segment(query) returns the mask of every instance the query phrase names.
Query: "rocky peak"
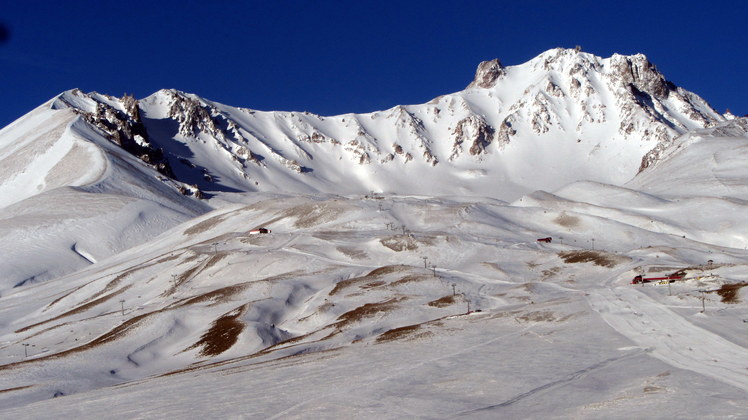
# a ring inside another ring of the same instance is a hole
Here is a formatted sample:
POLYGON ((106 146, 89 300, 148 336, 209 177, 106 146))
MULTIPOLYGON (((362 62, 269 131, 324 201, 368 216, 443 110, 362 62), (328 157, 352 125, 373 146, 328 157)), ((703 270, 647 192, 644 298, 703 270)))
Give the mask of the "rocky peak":
POLYGON ((533 71, 556 72, 560 74, 565 73, 574 76, 580 76, 587 72, 594 71, 598 71, 600 67, 599 64, 600 58, 588 53, 583 52, 579 49, 556 48, 547 51, 539 55, 527 63, 533 71))
POLYGON ((139 101, 134 96, 125 94, 121 99, 108 97, 109 101, 98 100, 95 95, 85 95, 96 101, 94 110, 89 112, 76 107, 76 111, 90 124, 98 128, 106 134, 108 139, 144 162, 152 166, 161 173, 169 177, 174 177, 172 170, 161 149, 155 148, 150 144, 148 133, 141 119, 139 101), (121 105, 122 110, 112 105, 121 105))
POLYGON ((171 118, 179 122, 179 134, 188 137, 195 137, 200 131, 216 132, 217 130, 212 120, 210 111, 198 100, 180 92, 176 91, 168 91, 171 98, 171 104, 168 115, 171 118))
POLYGON ((475 87, 486 88, 490 88, 495 86, 497 80, 505 74, 505 69, 498 59, 493 59, 493 60, 481 62, 478 67, 473 82, 471 82, 468 88, 475 87))
POLYGON ((633 87, 632 92, 645 92, 659 99, 664 99, 668 97, 671 90, 676 87, 670 82, 666 81, 664 77, 650 61, 642 54, 638 54, 630 56, 625 56, 616 54, 612 57, 610 62, 612 70, 612 74, 616 76, 625 84, 629 84, 633 87))

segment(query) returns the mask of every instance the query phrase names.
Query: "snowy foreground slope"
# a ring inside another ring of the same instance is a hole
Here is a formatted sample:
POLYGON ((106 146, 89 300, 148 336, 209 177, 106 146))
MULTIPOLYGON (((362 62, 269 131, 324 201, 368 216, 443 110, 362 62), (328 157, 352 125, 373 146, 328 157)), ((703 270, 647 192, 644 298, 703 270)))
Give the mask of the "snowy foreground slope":
POLYGON ((182 184, 167 179, 132 155, 106 139, 102 133, 79 118, 71 108, 59 109, 59 100, 51 100, 0 131, 0 233, 3 239, 0 243, 0 264, 4 267, 0 285, 0 293, 9 288, 52 279, 84 267, 151 238, 174 226, 210 210, 210 206, 178 193, 175 186, 182 184))
MULTIPOLYGON (((604 155, 625 157, 625 170, 603 166, 595 153, 568 153, 562 179, 504 165, 508 146, 525 144, 527 157, 549 158, 562 150, 543 141, 558 137, 579 145, 570 118, 544 136, 518 136, 501 150, 496 136, 481 153, 470 154, 467 145, 451 160, 454 137, 432 135, 429 150, 440 162, 406 162, 356 161, 343 154, 329 158, 332 140, 303 148, 313 159, 291 163, 292 130, 287 144, 265 133, 286 126, 285 117, 211 104, 232 118, 198 119, 202 108, 167 118, 177 96, 208 104, 201 99, 168 90, 138 102, 70 91, 0 132, 3 150, 50 141, 31 157, 53 152, 65 158, 58 175, 21 183, 3 182, 7 233, 20 237, 2 245, 20 254, 3 261, 5 278, 23 279, 22 270, 71 264, 41 281, 7 281, 0 290, 0 416, 4 418, 405 418, 742 418, 748 416, 748 310, 744 286, 748 284, 748 199, 746 159, 748 124, 745 119, 724 120, 697 97, 658 78, 640 58, 629 60, 640 106, 626 114, 606 101, 610 125, 596 125, 604 155), (247 141, 249 159, 242 162, 228 141, 218 149, 212 141, 231 129, 245 138, 249 128, 269 145, 262 152, 247 141), (673 283, 630 284, 633 276, 662 277, 676 272, 684 276, 673 283), (362 171, 336 193, 334 176, 362 171), (427 179, 420 194, 401 179, 427 179), (701 113, 670 113, 686 102, 701 113), (627 115, 640 123, 625 137, 627 115), (28 138, 36 126, 57 131, 28 138), (506 187, 496 170, 505 171, 514 184, 506 187), (268 234, 249 234, 259 226, 273 230, 268 234), (479 166, 486 184, 473 182, 479 166), (638 128, 664 137, 649 140, 638 128), (379 185, 359 184, 371 178, 379 185)), ((547 52, 523 67, 545 69, 556 86, 576 85, 552 66, 562 60, 601 70, 626 57, 602 59, 568 50, 547 52)), ((471 95, 485 99, 504 78, 536 77, 536 73, 486 62, 469 88, 448 100, 471 95)), ((39 157, 8 172, 26 178, 48 161, 39 157)), ((517 106, 512 127, 533 130, 526 106, 517 106)), ((596 73, 581 71, 599 93, 615 83, 596 73)), ((383 125, 366 129, 371 139, 386 138, 383 125)), ((501 127, 501 121, 487 116, 490 127, 501 127)), ((502 95, 501 105, 519 101, 502 95)), ((532 85, 549 87, 542 77, 532 85)))

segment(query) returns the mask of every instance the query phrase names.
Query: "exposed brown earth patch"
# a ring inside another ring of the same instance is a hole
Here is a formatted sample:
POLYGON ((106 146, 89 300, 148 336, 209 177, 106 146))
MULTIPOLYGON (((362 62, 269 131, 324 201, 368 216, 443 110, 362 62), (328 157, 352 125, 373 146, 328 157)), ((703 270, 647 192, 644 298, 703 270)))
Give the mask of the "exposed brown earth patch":
POLYGON ((296 217, 294 225, 299 228, 305 228, 315 226, 320 224, 337 220, 341 214, 345 211, 341 203, 335 202, 327 202, 323 203, 315 203, 303 204, 287 210, 282 214, 286 217, 296 217))
POLYGON ((392 311, 397 307, 397 303, 405 298, 393 298, 383 302, 368 303, 345 313, 339 316, 337 322, 332 324, 339 328, 342 328, 355 322, 357 322, 365 318, 369 318, 381 313, 386 313, 392 311))
POLYGON ((356 277, 339 281, 335 286, 330 292, 329 295, 332 296, 337 294, 341 292, 345 289, 354 285, 355 284, 365 282, 371 280, 367 275, 362 277, 356 277))
POLYGON ((227 302, 234 296, 245 290, 249 286, 242 284, 238 285, 229 286, 211 291, 191 298, 179 304, 179 306, 193 305, 198 303, 209 302, 209 306, 212 306, 227 302))
POLYGON ((161 312, 161 310, 157 310, 149 313, 144 314, 131 318, 99 337, 98 337, 87 344, 80 347, 85 347, 85 349, 111 342, 126 335, 133 330, 149 317, 161 312))
POLYGON ((176 276, 170 288, 160 295, 163 297, 169 296, 176 292, 177 288, 184 283, 188 281, 204 270, 209 268, 228 256, 228 253, 220 253, 216 254, 213 254, 204 261, 181 273, 176 276))
POLYGON ((611 268, 628 259, 627 257, 623 257, 607 253, 602 251, 586 250, 579 250, 575 251, 560 252, 558 255, 563 259, 565 263, 592 263, 599 266, 611 268))
POLYGON ((490 262, 482 262, 481 265, 492 269, 497 271, 501 273, 505 273, 503 269, 496 263, 490 262))
POLYGON ((341 253, 346 256, 350 258, 359 260, 364 259, 369 255, 362 250, 360 250, 350 247, 337 247, 336 249, 341 253))
POLYGON ((427 303, 429 306, 441 308, 449 306, 455 303, 455 298, 453 295, 449 295, 443 297, 427 303))
POLYGON ((84 304, 95 300, 106 293, 112 290, 122 282, 126 277, 130 275, 129 271, 115 277, 114 279, 107 283, 107 285, 101 290, 82 302, 84 304))
POLYGON ((366 275, 371 276, 379 276, 387 274, 409 270, 410 268, 409 266, 401 265, 387 265, 389 266, 384 266, 373 270, 366 275))
POLYGON ((569 215, 565 212, 563 212, 553 220, 553 221, 561 226, 570 228, 575 227, 579 225, 581 221, 579 217, 573 215, 569 215))
POLYGON ((415 274, 411 274, 413 275, 407 275, 398 280, 395 281, 390 284, 393 286, 400 285, 409 283, 414 282, 418 282, 423 281, 431 277, 415 274))
POLYGON ((409 338, 415 338, 415 336, 423 336, 423 333, 419 334, 417 332, 421 329, 421 325, 417 324, 416 325, 412 325, 391 329, 378 336, 376 340, 379 343, 392 341, 400 339, 409 338))
POLYGON ((521 289, 529 293, 535 293, 538 286, 538 284, 536 283, 525 283, 521 285, 520 288, 521 289))
POLYGON ((325 302, 325 303, 319 306, 317 312, 322 313, 327 311, 331 309, 334 305, 332 302, 325 302))
POLYGON ((30 388, 34 385, 28 385, 26 386, 21 386, 12 388, 4 389, 0 390, 0 393, 3 393, 15 391, 25 389, 30 388))
POLYGON ((44 312, 50 309, 55 305, 73 293, 86 286, 79 286, 57 298, 52 302, 45 307, 43 311, 44 312))
POLYGON ((643 390, 645 394, 646 393, 658 393, 663 391, 663 388, 657 386, 651 385, 647 385, 649 386, 645 386, 643 390))
POLYGON ((393 265, 391 266, 386 266, 375 269, 363 276, 342 280, 338 282, 329 294, 331 296, 340 293, 345 289, 361 283, 368 283, 367 285, 362 287, 366 288, 377 287, 385 284, 384 281, 377 280, 378 277, 395 272, 402 271, 410 269, 410 267, 399 265, 393 265))
POLYGON ((552 322, 557 320, 557 319, 554 313, 549 311, 536 311, 532 312, 526 313, 516 316, 515 319, 519 322, 552 322))
POLYGON ((185 235, 193 235, 207 231, 222 222, 226 219, 226 215, 218 215, 197 223, 197 224, 186 229, 184 232, 185 235))
POLYGON ((198 253, 195 249, 191 249, 189 250, 190 254, 185 257, 180 263, 180 265, 190 263, 197 260, 201 257, 203 256, 203 254, 199 252, 198 253))
MULTIPOLYGON (((81 302, 83 304, 87 304, 96 300, 101 296, 117 287, 124 279, 136 272, 158 264, 179 258, 180 257, 176 253, 162 258, 155 261, 152 259, 136 267, 121 272, 113 279, 101 290, 95 293, 87 299, 81 302)), ((44 311, 47 311, 66 297, 85 286, 81 286, 56 299, 45 307, 44 311)), ((117 293, 121 293, 124 289, 117 293)))
POLYGON ((382 286, 386 284, 386 282, 379 280, 380 281, 375 281, 359 286, 363 289, 367 289, 376 288, 382 286))
POLYGON ((204 265, 203 269, 205 269, 209 268, 213 266, 228 256, 228 252, 219 252, 219 253, 211 255, 207 260, 204 265))
POLYGON ((30 325, 15 331, 17 333, 23 332, 35 327, 49 323, 60 319, 66 317, 83 312, 109 300, 114 297, 122 293, 131 287, 131 284, 110 294, 100 297, 99 298, 76 307, 53 318, 30 325))
POLYGON ((312 332, 285 340, 260 350, 257 354, 266 354, 276 350, 279 348, 283 348, 300 342, 321 330, 317 330, 312 332))
POLYGON ((406 235, 398 235, 396 236, 380 239, 380 243, 384 246, 392 250, 397 252, 408 251, 412 251, 418 249, 418 245, 413 237, 406 235))
POLYGON ((127 335, 131 331, 144 322, 148 318, 153 315, 162 312, 162 310, 158 310, 152 312, 140 315, 132 318, 126 321, 104 334, 85 344, 57 353, 46 356, 35 358, 0 366, 0 370, 4 370, 14 368, 23 365, 36 362, 55 359, 85 351, 116 340, 127 335))
POLYGON ((187 349, 193 349, 200 348, 200 355, 206 357, 217 356, 231 348, 238 340, 238 338, 244 328, 244 324, 238 319, 244 312, 244 306, 230 312, 215 320, 209 330, 202 335, 200 340, 187 349))
POLYGON ((748 282, 740 282, 742 283, 723 284, 719 289, 714 292, 721 296, 721 302, 731 304, 740 303, 739 295, 740 289, 746 286, 748 286, 748 282))
POLYGON ((154 263, 159 264, 166 262, 178 259, 180 255, 175 252, 175 253, 163 257, 159 259, 154 263))

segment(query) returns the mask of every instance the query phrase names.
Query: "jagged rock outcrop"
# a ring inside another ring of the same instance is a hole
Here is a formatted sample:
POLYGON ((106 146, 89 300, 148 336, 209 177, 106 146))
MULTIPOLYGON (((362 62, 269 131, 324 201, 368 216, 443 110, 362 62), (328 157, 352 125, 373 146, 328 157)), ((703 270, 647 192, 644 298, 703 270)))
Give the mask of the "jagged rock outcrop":
MULTIPOLYGON (((422 119, 417 116, 412 112, 408 111, 405 106, 397 106, 387 118, 395 118, 395 126, 398 130, 398 138, 415 144, 416 147, 423 150, 422 155, 425 161, 434 166, 438 163, 438 159, 434 156, 431 148, 432 142, 429 138, 428 132, 422 119)), ((403 145, 397 145, 396 154, 405 156, 404 162, 408 162, 414 159, 411 151, 403 152, 403 145)), ((438 108, 432 108, 435 114, 439 113, 438 108)))
POLYGON ((631 56, 614 55, 611 59, 611 66, 613 70, 610 74, 620 83, 625 84, 630 84, 640 92, 651 95, 658 99, 667 99, 670 92, 676 88, 672 83, 666 81, 664 77, 648 59, 642 53, 631 56))
POLYGON ((453 160, 461 155, 463 143, 470 143, 469 151, 470 155, 476 156, 486 152, 488 147, 494 140, 495 129, 488 124, 485 120, 478 116, 472 114, 466 118, 459 121, 452 134, 454 141, 451 155, 449 159, 453 160))
POLYGON ((503 120, 499 127, 497 135, 498 146, 500 150, 507 146, 511 140, 511 136, 517 135, 517 131, 513 127, 515 116, 515 114, 510 114, 503 120))
POLYGON ((476 87, 487 89, 494 87, 498 79, 505 75, 505 69, 497 58, 489 61, 484 61, 480 63, 477 70, 473 81, 467 88, 476 87))
MULTIPOLYGON (((142 122, 138 102, 132 95, 125 94, 119 101, 122 105, 123 110, 118 109, 106 102, 96 101, 94 111, 87 111, 80 108, 72 108, 89 123, 104 132, 111 141, 139 158, 144 162, 155 167, 161 173, 170 177, 174 176, 171 166, 165 158, 162 149, 153 147, 149 140, 149 136, 145 127, 142 122)), ((109 97, 113 100, 117 99, 109 97)))
POLYGON ((205 132, 211 135, 223 137, 223 133, 218 129, 212 119, 210 112, 204 108, 200 101, 183 95, 172 94, 173 101, 169 110, 169 116, 179 123, 179 134, 188 137, 194 137, 201 132, 205 132))

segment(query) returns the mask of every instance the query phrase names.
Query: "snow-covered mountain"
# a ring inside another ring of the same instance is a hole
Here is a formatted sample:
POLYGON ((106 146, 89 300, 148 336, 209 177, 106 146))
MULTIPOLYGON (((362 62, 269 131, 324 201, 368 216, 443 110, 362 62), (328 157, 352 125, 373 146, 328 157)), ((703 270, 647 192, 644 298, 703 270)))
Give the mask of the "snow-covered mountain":
POLYGON ((712 126, 725 119, 698 96, 668 82, 643 55, 602 58, 574 50, 556 48, 518 66, 505 67, 497 60, 480 63, 474 79, 465 90, 433 99, 428 104, 397 106, 386 111, 325 117, 305 112, 265 112, 232 107, 174 90, 163 90, 137 102, 128 96, 120 99, 72 91, 62 94, 56 102, 68 104, 89 122, 100 126, 119 142, 148 142, 154 150, 163 150, 163 159, 178 180, 197 186, 203 191, 279 191, 305 193, 359 193, 369 191, 404 194, 484 196, 510 200, 533 190, 552 190, 579 179, 622 184, 658 159, 663 150, 678 136, 690 130, 712 126), (132 128, 130 134, 108 128, 112 124, 132 128))
POLYGON ((504 67, 496 60, 482 63, 467 89, 428 102, 368 114, 325 117, 295 112, 265 112, 234 108, 173 90, 160 91, 143 100, 67 91, 0 132, 2 261, 4 269, 0 289, 0 416, 11 418, 75 417, 418 418, 738 418, 748 416, 748 341, 744 333, 748 230, 747 119, 725 119, 703 100, 665 80, 642 55, 602 58, 559 48, 519 66, 504 67), (634 275, 663 276, 676 272, 684 275, 676 283, 630 285, 634 275), (268 227, 272 234, 249 234, 257 227, 268 227))

